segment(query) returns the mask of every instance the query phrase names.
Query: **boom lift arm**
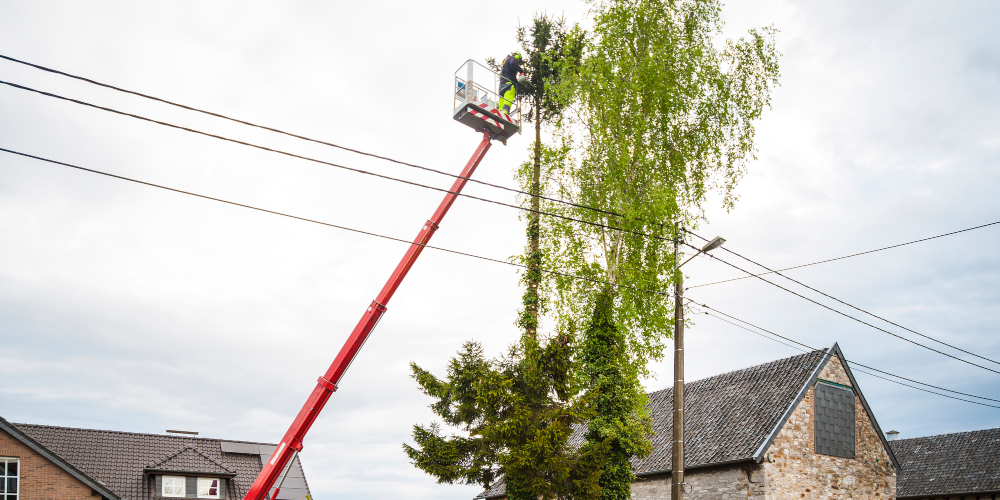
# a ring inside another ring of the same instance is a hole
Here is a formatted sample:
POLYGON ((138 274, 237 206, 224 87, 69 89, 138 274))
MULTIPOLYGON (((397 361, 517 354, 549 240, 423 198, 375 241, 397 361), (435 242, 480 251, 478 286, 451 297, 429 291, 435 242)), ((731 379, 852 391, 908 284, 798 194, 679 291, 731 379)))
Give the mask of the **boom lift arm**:
POLYGON ((320 413, 358 352, 386 310, 386 305, 437 229, 440 223, 491 146, 491 131, 483 130, 483 139, 461 173, 432 216, 425 224, 376 298, 370 305, 326 373, 318 379, 315 387, 278 446, 266 462, 244 500, 265 500, 273 487, 277 486, 271 498, 276 498, 281 484, 274 484, 283 476, 295 455, 303 448, 303 441, 307 432, 320 413))

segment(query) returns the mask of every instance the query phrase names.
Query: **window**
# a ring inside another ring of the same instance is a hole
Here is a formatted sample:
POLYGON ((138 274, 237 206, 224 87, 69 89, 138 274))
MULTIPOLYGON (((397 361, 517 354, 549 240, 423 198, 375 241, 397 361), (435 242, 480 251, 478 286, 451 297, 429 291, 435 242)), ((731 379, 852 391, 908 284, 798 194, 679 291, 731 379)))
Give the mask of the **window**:
POLYGON ((0 457, 0 500, 18 500, 19 496, 19 461, 15 458, 6 458, 0 457))
POLYGON ((816 453, 851 459, 855 458, 855 396, 851 388, 818 380, 815 386, 815 427, 815 449, 816 453))
POLYGON ((162 496, 167 497, 186 497, 186 478, 178 476, 162 476, 162 496))
POLYGON ((215 499, 220 498, 220 480, 216 478, 198 478, 197 483, 197 489, 198 487, 197 496, 199 498, 213 498, 215 499))

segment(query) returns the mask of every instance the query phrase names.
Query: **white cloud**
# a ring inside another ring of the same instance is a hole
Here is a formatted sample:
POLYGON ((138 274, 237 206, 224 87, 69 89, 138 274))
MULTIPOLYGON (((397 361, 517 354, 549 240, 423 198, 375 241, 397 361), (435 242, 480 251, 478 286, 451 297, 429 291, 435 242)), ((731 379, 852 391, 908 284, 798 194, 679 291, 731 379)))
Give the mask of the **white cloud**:
MULTIPOLYGON (((276 441, 402 254, 404 245, 174 194, 5 154, 0 161, 0 415, 14 421, 149 432, 179 427, 231 439, 276 441)), ((727 247, 774 267, 820 260, 998 220, 999 15, 992 3, 881 2, 797 3, 774 0, 726 6, 727 37, 773 22, 781 31, 782 85, 759 127, 759 158, 738 190, 742 200, 731 215, 713 209, 701 234, 726 236, 727 247)), ((480 139, 448 118, 452 72, 466 59, 502 55, 513 47, 513 28, 541 8, 581 20, 586 7, 581 3, 485 5, 370 2, 347 6, 312 2, 178 2, 160 5, 115 1, 93 4, 45 1, 0 5, 2 53, 140 91, 456 173, 480 139)), ((470 498, 476 488, 439 485, 409 465, 400 448, 413 424, 431 422, 432 415, 407 372, 411 360, 438 372, 463 341, 474 337, 495 354, 517 337, 513 326, 520 293, 513 269, 427 250, 308 438, 303 461, 316 498, 470 498)), ((5 87, 0 92, 0 147, 406 239, 412 238, 439 201, 439 194, 148 124, 5 87)), ((996 293, 998 228, 986 229, 792 272, 797 279, 928 335, 998 358, 996 293)), ((839 341, 848 356, 893 372, 958 390, 999 398, 993 374, 962 365, 859 325, 757 281, 692 289, 689 295, 734 315, 819 347, 839 341)), ((449 179, 258 131, 0 61, 1 79, 317 158, 445 187, 449 179)), ((909 436, 997 426, 997 412, 858 376, 880 422, 909 436)), ((445 221, 433 244, 498 258, 516 254, 524 243, 516 211, 462 198, 445 221)), ((698 317, 688 336, 689 380, 796 353, 706 317, 698 317)), ((524 136, 492 149, 475 177, 508 186, 531 138, 524 136)), ((686 267, 691 285, 740 275, 717 262, 700 259, 686 267)), ((670 362, 662 364, 651 389, 669 386, 670 362)), ((510 202, 510 194, 470 185, 470 192, 510 202)))

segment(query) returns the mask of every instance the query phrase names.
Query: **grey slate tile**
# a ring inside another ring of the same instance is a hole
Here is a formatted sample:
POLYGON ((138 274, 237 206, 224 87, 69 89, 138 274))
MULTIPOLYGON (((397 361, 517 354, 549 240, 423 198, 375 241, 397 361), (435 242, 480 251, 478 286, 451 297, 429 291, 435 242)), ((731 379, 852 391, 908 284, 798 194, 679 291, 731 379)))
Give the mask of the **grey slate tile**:
POLYGON ((902 468, 897 477, 897 498, 932 495, 953 494, 958 495, 1000 491, 1000 428, 890 441, 890 445, 899 460, 902 468))

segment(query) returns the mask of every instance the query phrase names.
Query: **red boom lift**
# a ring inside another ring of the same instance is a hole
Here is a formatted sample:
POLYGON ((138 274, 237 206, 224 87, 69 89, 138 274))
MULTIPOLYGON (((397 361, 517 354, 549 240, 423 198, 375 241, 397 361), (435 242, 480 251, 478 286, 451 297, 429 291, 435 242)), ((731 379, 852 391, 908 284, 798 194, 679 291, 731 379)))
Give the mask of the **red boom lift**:
POLYGON ((491 146, 491 139, 497 139, 506 144, 506 140, 515 133, 520 133, 520 111, 516 104, 509 114, 510 120, 497 111, 499 75, 470 59, 456 73, 453 118, 481 133, 484 138, 430 219, 426 222, 382 289, 369 306, 325 374, 317 379, 317 384, 273 453, 267 460, 244 500, 277 500, 282 482, 297 453, 302 450, 305 435, 337 387, 342 377, 385 311, 389 301, 437 229, 440 223, 491 146), (477 79, 477 75, 485 77, 477 79))

